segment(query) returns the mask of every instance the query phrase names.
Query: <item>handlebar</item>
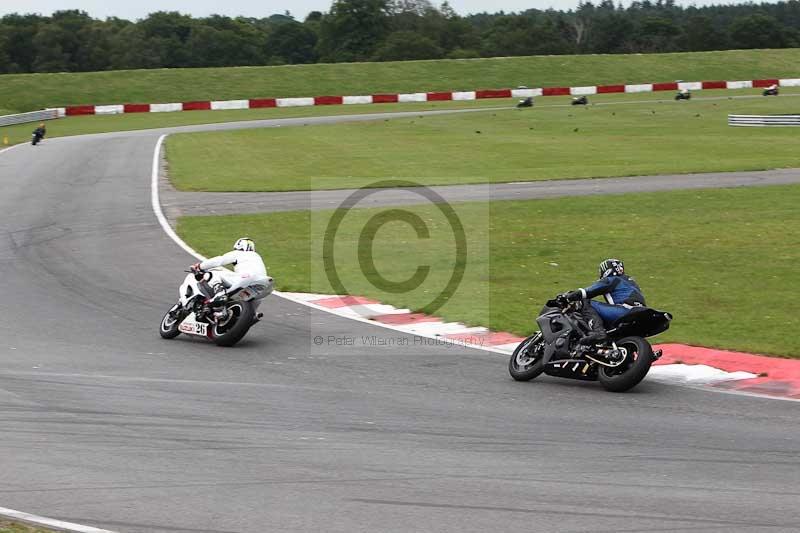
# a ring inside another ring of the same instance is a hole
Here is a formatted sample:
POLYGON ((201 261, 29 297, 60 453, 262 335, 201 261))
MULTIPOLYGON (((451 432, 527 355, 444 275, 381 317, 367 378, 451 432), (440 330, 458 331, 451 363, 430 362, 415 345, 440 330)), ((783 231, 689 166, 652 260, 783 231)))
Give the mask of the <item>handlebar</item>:
POLYGON ((564 312, 577 309, 578 302, 572 302, 565 299, 567 298, 561 298, 557 297, 547 301, 546 304, 547 307, 559 308, 564 312))
POLYGON ((196 281, 202 281, 208 274, 209 276, 208 281, 210 281, 211 277, 210 271, 201 269, 195 270, 190 269, 188 270, 184 270, 185 273, 189 273, 194 275, 196 281))

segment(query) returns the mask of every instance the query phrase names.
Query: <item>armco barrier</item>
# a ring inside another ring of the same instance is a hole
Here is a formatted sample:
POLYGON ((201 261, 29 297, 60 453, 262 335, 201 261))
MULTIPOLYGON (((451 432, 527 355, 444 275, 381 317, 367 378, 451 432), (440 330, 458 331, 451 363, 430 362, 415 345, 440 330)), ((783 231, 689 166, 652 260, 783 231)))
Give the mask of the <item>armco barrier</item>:
POLYGON ((799 126, 800 126, 800 115, 728 115, 728 126, 759 127, 799 126))
POLYGON ((0 116, 0 127, 5 126, 50 120, 59 118, 58 110, 52 109, 45 110, 25 113, 4 116, 0 116))

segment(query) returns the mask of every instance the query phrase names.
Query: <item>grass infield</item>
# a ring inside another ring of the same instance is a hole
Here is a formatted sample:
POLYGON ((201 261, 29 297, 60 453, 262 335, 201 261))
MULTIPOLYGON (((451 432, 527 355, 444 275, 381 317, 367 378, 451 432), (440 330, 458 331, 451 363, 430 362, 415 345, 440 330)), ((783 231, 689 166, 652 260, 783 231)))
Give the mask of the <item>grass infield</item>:
POLYGON ((545 56, 459 60, 448 60, 223 68, 167 69, 81 73, 63 73, 0 75, 0 107, 21 112, 49 107, 85 104, 155 103, 258 98, 364 94, 511 88, 521 85, 534 87, 657 82, 717 80, 741 80, 800 77, 800 49, 746 50, 664 54, 545 56))
MULTIPOLYGON (((727 126, 728 113, 770 114, 792 112, 800 103, 797 96, 734 98, 732 92, 704 91, 689 102, 662 101, 672 94, 599 95, 590 98, 593 105, 586 107, 564 107, 570 98, 540 98, 535 108, 522 110, 510 109, 473 114, 408 118, 371 122, 289 128, 182 134, 169 138, 167 147, 171 180, 181 190, 230 191, 279 191, 360 187, 379 178, 409 179, 427 185, 529 181, 552 179, 771 169, 800 166, 795 128, 735 128, 727 126)), ((739 95, 757 93, 752 91, 734 91, 739 95)))
MULTIPOLYGON (((792 290, 800 276, 800 211, 796 206, 800 186, 637 194, 548 200, 453 204, 465 229, 469 252, 464 281, 437 314, 447 319, 488 326, 497 330, 526 334, 534 329, 533 320, 543 301, 554 294, 590 283, 596 276, 596 265, 607 256, 621 257, 640 283, 651 305, 671 311, 676 317, 672 329, 658 340, 796 357, 800 357, 799 319, 792 290)), ((384 210, 358 209, 349 212, 336 239, 336 271, 351 294, 370 296, 402 308, 419 309, 445 284, 453 269, 454 249, 448 226, 435 206, 406 208, 432 227, 429 238, 417 235, 408 223, 393 222, 381 227, 369 247, 358 250, 356 242, 367 221, 384 210), (431 265, 430 277, 418 289, 394 294, 373 286, 376 273, 393 281, 408 279, 419 265, 431 265), (375 268, 362 273, 358 261, 373 247, 375 268)), ((253 236, 281 290, 333 293, 321 260, 324 229, 332 213, 289 212, 276 214, 180 218, 177 231, 194 247, 208 256, 229 250, 235 235, 253 236)))

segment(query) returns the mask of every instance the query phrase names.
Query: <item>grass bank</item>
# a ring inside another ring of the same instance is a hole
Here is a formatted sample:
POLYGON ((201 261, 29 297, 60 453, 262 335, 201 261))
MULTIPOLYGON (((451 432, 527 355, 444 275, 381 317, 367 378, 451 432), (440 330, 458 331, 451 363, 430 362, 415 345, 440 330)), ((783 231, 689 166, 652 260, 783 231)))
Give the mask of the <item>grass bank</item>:
POLYGON ((79 73, 0 75, 0 107, 20 111, 67 105, 90 104, 143 103, 326 95, 351 95, 387 92, 404 92, 462 90, 527 86, 574 86, 613 83, 642 83, 677 80, 730 80, 775 77, 800 77, 800 49, 782 49, 658 54, 554 56, 399 62, 190 69, 168 69, 79 73))
POLYGON ((172 181, 179 189, 217 191, 277 191, 360 187, 381 178, 402 178, 429 185, 545 180, 559 178, 576 178, 763 169, 800 166, 796 145, 797 132, 790 128, 733 128, 726 125, 728 113, 785 113, 797 108, 798 97, 734 99, 720 91, 703 93, 690 102, 659 101, 672 95, 657 94, 597 95, 590 100, 598 106, 566 107, 569 98, 540 98, 536 107, 520 111, 512 109, 475 114, 409 118, 372 122, 290 128, 184 134, 169 138, 167 151, 172 181))
MULTIPOLYGON (((640 194, 549 200, 453 204, 464 227, 469 251, 464 281, 437 314, 449 320, 459 320, 525 335, 533 329, 533 318, 544 300, 559 292, 590 283, 596 275, 596 264, 608 255, 621 257, 641 284, 650 304, 673 312, 676 318, 672 329, 658 340, 800 357, 800 340, 795 333, 800 327, 794 296, 787 289, 796 286, 800 271, 800 213, 796 207, 800 186, 640 194)), ((445 284, 453 270, 454 246, 450 226, 436 207, 405 209, 420 216, 431 229, 430 238, 419 235, 407 223, 393 222, 381 227, 369 245, 358 247, 358 239, 369 220, 387 210, 368 209, 351 211, 338 234, 335 267, 349 293, 373 297, 400 307, 423 308, 445 284), (374 284, 377 275, 394 281, 408 279, 419 265, 431 265, 430 277, 417 289, 396 293, 379 289, 374 284), (371 247, 376 268, 362 270, 359 265, 371 247)), ((191 245, 209 256, 228 250, 233 236, 244 234, 254 237, 281 290, 332 293, 321 253, 326 226, 333 212, 322 213, 294 212, 263 215, 181 218, 177 230, 191 245)))
POLYGON ((41 528, 7 520, 0 518, 0 533, 54 533, 52 530, 41 528))

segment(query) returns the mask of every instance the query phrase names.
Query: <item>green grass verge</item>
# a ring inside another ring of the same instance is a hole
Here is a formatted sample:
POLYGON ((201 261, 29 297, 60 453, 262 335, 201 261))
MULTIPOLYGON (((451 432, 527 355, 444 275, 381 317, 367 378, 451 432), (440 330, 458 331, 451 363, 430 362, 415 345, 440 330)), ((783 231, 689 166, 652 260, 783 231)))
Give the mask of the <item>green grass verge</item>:
MULTIPOLYGON (((676 316, 672 329, 658 340, 800 357, 800 324, 791 288, 796 286, 800 268, 800 210, 795 206, 800 190, 797 186, 658 193, 551 200, 453 204, 465 227, 470 252, 463 283, 437 315, 525 335, 534 328, 533 319, 544 300, 561 291, 588 284, 596 274, 596 264, 606 256, 621 256, 642 286, 651 305, 671 311, 676 316)), ((332 293, 320 255, 325 225, 332 213, 328 213, 291 212, 260 215, 180 218, 177 230, 192 246, 207 255, 225 252, 235 237, 246 233, 254 238, 281 290, 332 293)), ((394 294, 376 289, 360 270, 355 242, 366 221, 382 210, 351 210, 336 240, 336 267, 350 294, 370 296, 402 308, 423 308, 453 270, 452 234, 435 207, 408 208, 432 226, 430 239, 419 238, 405 223, 389 223, 379 231, 374 242, 377 272, 391 280, 405 280, 421 264, 432 265, 430 278, 417 290, 394 294)))
POLYGON ((168 69, 82 73, 0 75, 0 101, 5 108, 21 111, 66 105, 89 104, 146 103, 277 97, 368 94, 372 93, 465 90, 527 86, 574 86, 610 83, 645 83, 681 79, 694 81, 800 77, 800 49, 783 49, 661 54, 558 56, 543 56, 487 59, 308 65, 203 69, 168 69))
MULTIPOLYGON (((728 113, 787 113, 800 107, 799 97, 706 100, 654 102, 672 94, 592 96, 592 103, 620 103, 606 106, 563 107, 568 98, 542 98, 534 109, 495 111, 484 113, 307 127, 185 134, 169 138, 167 150, 171 180, 181 190, 232 191, 277 191, 360 187, 381 178, 405 178, 426 185, 528 181, 561 178, 576 178, 763 169, 798 166, 797 133, 793 128, 734 128, 727 126, 728 113)), ((732 94, 718 91, 699 95, 709 97, 732 94)))
POLYGON ((0 533, 54 533, 52 530, 39 527, 31 526, 17 522, 8 521, 0 518, 0 533))
MULTIPOLYGON (((500 103, 494 100, 482 100, 470 102, 444 102, 361 105, 277 108, 219 111, 200 111, 165 113, 153 113, 71 117, 47 122, 48 138, 120 131, 128 131, 180 126, 256 120, 353 114, 359 114, 446 109, 457 109, 471 107, 489 107, 508 104, 508 100, 500 103)), ((3 136, 8 136, 11 145, 30 141, 31 133, 37 124, 31 123, 8 127, 0 127, 0 142, 3 136)))

